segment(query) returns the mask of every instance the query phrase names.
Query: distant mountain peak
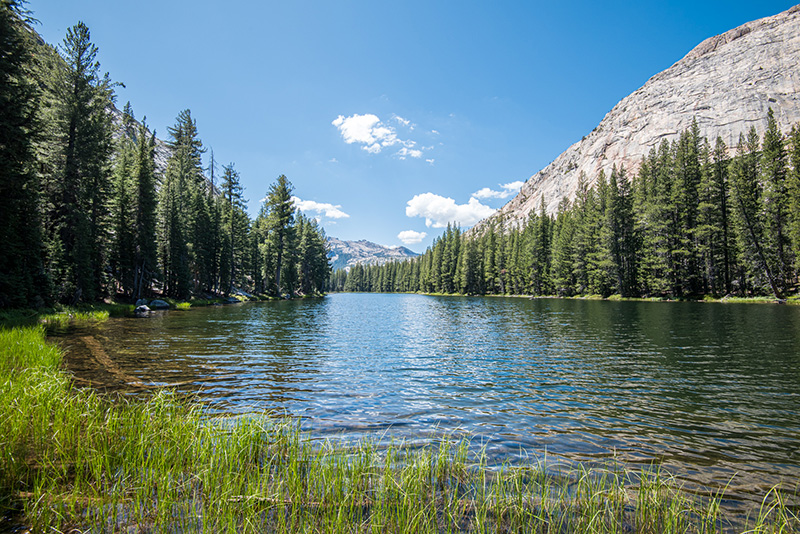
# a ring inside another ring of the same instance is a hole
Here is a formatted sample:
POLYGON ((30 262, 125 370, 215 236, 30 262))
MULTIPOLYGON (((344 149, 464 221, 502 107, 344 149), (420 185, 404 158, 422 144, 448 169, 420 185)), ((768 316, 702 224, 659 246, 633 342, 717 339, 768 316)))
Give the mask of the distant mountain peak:
POLYGON ((381 265, 393 261, 400 261, 418 256, 419 254, 403 246, 386 246, 374 243, 364 239, 353 241, 347 241, 329 236, 328 241, 330 250, 328 256, 333 269, 348 269, 356 264, 367 265, 381 265))

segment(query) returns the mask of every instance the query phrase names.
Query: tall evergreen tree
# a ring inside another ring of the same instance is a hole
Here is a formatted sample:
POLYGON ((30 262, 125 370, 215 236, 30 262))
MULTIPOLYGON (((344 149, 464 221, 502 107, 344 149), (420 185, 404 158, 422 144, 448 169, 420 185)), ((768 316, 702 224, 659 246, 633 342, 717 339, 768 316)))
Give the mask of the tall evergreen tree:
POLYGON ((188 207, 196 205, 193 199, 202 194, 205 181, 202 169, 201 157, 204 150, 198 136, 196 124, 188 108, 178 115, 175 126, 168 128, 171 153, 164 178, 159 193, 159 253, 165 293, 180 298, 188 298, 194 284, 193 276, 194 266, 191 237, 194 226, 194 216, 188 207))
POLYGON ((136 149, 136 158, 133 170, 134 185, 136 194, 135 198, 133 219, 135 223, 134 244, 134 287, 133 296, 138 299, 149 293, 152 281, 157 275, 156 219, 157 205, 155 166, 155 130, 148 137, 148 130, 144 118, 138 130, 136 149))
POLYGON ((111 213, 113 232, 112 250, 110 260, 111 269, 117 285, 117 289, 130 296, 134 292, 135 268, 135 225, 131 224, 134 211, 134 195, 133 170, 136 154, 135 145, 137 132, 133 126, 134 120, 132 108, 128 102, 123 111, 122 121, 123 125, 123 134, 118 141, 115 159, 111 213))
POLYGON ((276 295, 291 293, 294 288, 290 285, 292 275, 287 276, 287 265, 294 267, 292 263, 294 252, 294 214, 295 210, 291 195, 293 187, 285 175, 280 175, 275 183, 271 185, 266 199, 268 237, 269 245, 267 251, 270 256, 269 261, 274 269, 274 285, 270 288, 270 292, 276 295))
POLYGON ((23 2, 14 0, 0 0, 0 201, 0 237, 4 250, 0 257, 0 307, 44 304, 47 294, 47 286, 44 274, 40 211, 41 207, 40 186, 37 174, 34 143, 39 127, 36 120, 40 98, 38 88, 32 80, 32 54, 30 42, 26 35, 25 20, 27 15, 23 2))
POLYGON ((80 22, 68 30, 60 51, 64 61, 63 66, 56 70, 51 89, 56 98, 55 123, 52 135, 56 148, 48 179, 50 201, 53 208, 47 220, 49 242, 50 268, 59 300, 73 302, 84 300, 91 301, 103 294, 105 281, 104 276, 108 246, 108 213, 110 190, 110 165, 112 150, 112 122, 109 110, 114 98, 113 85, 107 74, 101 78, 97 58, 97 47, 91 42, 89 29, 80 22))
POLYGON ((700 294, 700 282, 698 278, 698 267, 696 236, 698 199, 698 190, 701 180, 700 149, 700 137, 698 123, 693 119, 691 128, 681 133, 675 149, 674 169, 675 175, 675 186, 672 190, 675 211, 674 218, 676 231, 675 238, 676 247, 672 251, 676 261, 676 288, 678 295, 689 294, 696 295, 700 294))
POLYGON ((740 258, 743 269, 740 277, 743 291, 747 291, 748 287, 760 293, 768 284, 776 298, 781 298, 781 292, 776 282, 772 267, 765 251, 764 230, 764 223, 762 211, 762 188, 759 178, 759 137, 754 127, 752 127, 745 141, 744 135, 740 136, 736 157, 731 164, 731 174, 736 202, 740 258))
POLYGON ((791 165, 791 171, 788 190, 789 202, 790 224, 790 233, 792 240, 792 250, 794 255, 796 268, 796 273, 800 276, 800 125, 795 125, 792 128, 789 140, 789 157, 791 165))
POLYGON ((606 261, 607 268, 615 290, 625 297, 638 296, 637 276, 637 255, 639 250, 634 225, 634 219, 630 186, 623 169, 618 173, 616 167, 613 167, 607 191, 607 199, 604 217, 604 245, 607 251, 606 261))
POLYGON ((324 233, 315 220, 306 218, 301 213, 298 217, 298 232, 300 237, 298 244, 298 271, 299 289, 305 295, 314 295, 322 292, 330 272, 330 268, 327 258, 327 240, 324 233))
POLYGON ((230 289, 230 285, 237 282, 237 272, 243 272, 243 258, 247 245, 248 233, 246 223, 243 219, 245 200, 243 196, 243 188, 240 183, 239 175, 231 163, 223 168, 223 174, 221 186, 221 191, 224 202, 224 220, 226 239, 228 246, 226 262, 229 269, 227 276, 228 284, 223 288, 226 294, 230 289))
POLYGON ((554 223, 552 253, 552 280, 555 293, 559 296, 574 296, 576 284, 574 270, 574 263, 575 225, 573 212, 567 199, 563 199, 559 205, 559 209, 554 223))
POLYGON ((764 189, 763 199, 765 216, 765 241, 764 246, 767 256, 774 268, 775 283, 783 290, 787 289, 792 277, 793 263, 789 227, 790 221, 787 176, 787 157, 783 137, 778 128, 773 111, 769 108, 761 155, 761 179, 764 189))
POLYGON ((471 295, 480 293, 479 277, 480 275, 478 260, 477 241, 473 239, 468 239, 462 246, 464 251, 461 257, 461 267, 460 271, 461 275, 459 281, 459 291, 464 294, 471 295))

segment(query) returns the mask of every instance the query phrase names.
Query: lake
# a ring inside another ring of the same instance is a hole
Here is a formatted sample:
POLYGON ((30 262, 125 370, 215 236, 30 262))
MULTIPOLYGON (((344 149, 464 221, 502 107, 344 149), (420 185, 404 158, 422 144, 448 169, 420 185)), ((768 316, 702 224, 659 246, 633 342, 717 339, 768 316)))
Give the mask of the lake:
POLYGON ((605 462, 615 458, 634 469, 655 463, 663 466, 689 486, 714 490, 726 487, 731 498, 761 498, 771 486, 783 482, 795 488, 800 477, 800 307, 763 304, 631 302, 479 297, 437 297, 397 294, 333 294, 321 299, 255 303, 164 312, 145 319, 111 319, 99 325, 69 328, 52 336, 67 349, 67 365, 80 383, 132 394, 150 393, 157 386, 170 385, 181 392, 193 393, 215 412, 236 414, 265 409, 301 417, 314 436, 351 439, 374 437, 417 444, 449 434, 466 435, 495 462, 514 462, 522 458, 605 462))

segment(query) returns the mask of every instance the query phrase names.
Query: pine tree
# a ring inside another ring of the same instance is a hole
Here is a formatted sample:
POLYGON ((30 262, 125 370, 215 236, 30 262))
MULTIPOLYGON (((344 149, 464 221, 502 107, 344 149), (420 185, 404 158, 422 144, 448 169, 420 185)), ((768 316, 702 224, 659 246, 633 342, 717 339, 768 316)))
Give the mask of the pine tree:
POLYGON ((794 255, 796 268, 796 273, 800 275, 800 126, 796 125, 792 127, 789 142, 789 157, 791 164, 791 172, 788 189, 790 221, 790 233, 792 240, 792 250, 794 255))
POLYGON ((191 210, 185 208, 195 205, 194 199, 204 191, 205 180, 202 169, 202 154, 204 150, 198 136, 196 124, 188 109, 179 113, 175 126, 168 128, 171 153, 164 178, 159 193, 159 224, 160 260, 164 281, 164 293, 179 298, 188 298, 194 286, 193 272, 197 272, 192 252, 193 248, 192 235, 195 221, 191 210))
MULTIPOLYGON (((497 235, 493 221, 486 232, 482 237, 481 242, 483 270, 482 271, 482 288, 481 292, 485 292, 489 294, 497 294, 498 288, 498 275, 496 261, 497 235)), ((435 263, 431 268, 436 269, 435 263)))
MULTIPOLYGON (((206 256, 202 260, 202 267, 206 272, 207 279, 204 283, 207 291, 214 292, 219 290, 220 259, 222 242, 220 234, 222 223, 221 199, 217 196, 216 173, 216 163, 213 150, 211 150, 207 171, 208 179, 205 202, 205 208, 202 219, 196 227, 197 242, 201 243, 201 249, 206 256), (202 232, 202 224, 208 224, 208 232, 202 232)), ((264 280, 259 276, 259 281, 262 285, 264 280)))
POLYGON ((322 292, 326 281, 329 276, 330 268, 327 258, 327 240, 324 233, 315 220, 307 218, 301 214, 298 218, 298 232, 300 236, 298 247, 298 277, 300 291, 305 295, 314 295, 322 292))
POLYGON ((580 173, 575 200, 573 204, 573 210, 575 214, 575 236, 574 241, 575 261, 573 265, 573 274, 576 285, 575 290, 577 294, 588 294, 590 273, 589 255, 592 249, 593 220, 594 210, 594 190, 588 187, 585 175, 580 173))
POLYGON ((740 138, 736 156, 731 165, 731 175, 735 198, 739 241, 740 261, 744 269, 741 277, 742 291, 746 293, 748 285, 757 292, 765 291, 767 284, 777 298, 781 298, 781 293, 774 276, 772 267, 764 249, 764 222, 762 212, 762 188, 759 178, 759 137, 754 127, 750 131, 746 140, 742 134, 740 138))
POLYGON ((586 245, 587 255, 588 292, 606 297, 611 295, 613 291, 611 278, 612 266, 608 249, 604 240, 604 221, 609 198, 609 188, 605 173, 601 170, 595 190, 589 198, 590 202, 587 212, 586 228, 588 241, 586 245))
POLYGON ((764 134, 761 158, 761 179, 764 189, 763 199, 765 216, 765 252, 770 262, 774 266, 773 273, 777 285, 783 290, 787 289, 792 278, 793 264, 791 245, 789 238, 789 199, 787 183, 787 157, 783 137, 778 129, 773 110, 769 108, 767 119, 768 123, 764 134))
POLYGON ((113 180, 113 189, 111 211, 113 234, 112 251, 110 259, 111 270, 118 285, 118 290, 129 296, 133 293, 135 276, 135 241, 134 233, 135 225, 131 224, 132 216, 134 212, 134 199, 133 168, 135 164, 135 137, 137 133, 133 127, 134 121, 133 112, 129 102, 123 110, 123 135, 119 140, 116 152, 113 180))
POLYGON ((270 261, 274 269, 274 285, 269 291, 276 295, 291 294, 293 289, 291 282, 292 275, 286 276, 293 269, 294 243, 294 214, 295 210, 291 195, 292 187, 285 175, 280 175, 275 183, 271 185, 267 195, 266 205, 267 213, 267 221, 270 261))
POLYGON ((145 118, 143 119, 138 131, 136 150, 136 159, 133 176, 136 195, 134 203, 134 214, 135 228, 134 242, 135 250, 134 289, 133 296, 138 299, 149 293, 152 281, 157 275, 156 221, 157 203, 155 167, 155 130, 149 136, 145 118))
POLYGON ((554 291, 558 296, 571 296, 575 295, 574 255, 575 233, 574 213, 567 198, 560 201, 558 212, 553 227, 552 264, 552 280, 554 291))
POLYGON ((468 295, 478 294, 480 290, 478 279, 480 275, 479 271, 478 260, 477 242, 473 239, 467 239, 462 246, 464 250, 461 259, 462 264, 460 269, 461 275, 459 282, 459 292, 468 295))
POLYGON ((532 233, 528 244, 529 248, 529 259, 531 282, 531 290, 533 295, 544 295, 550 293, 550 278, 551 266, 550 243, 551 239, 550 230, 550 219, 545 210, 545 204, 543 196, 540 203, 540 213, 530 219, 528 224, 532 227, 532 233))
POLYGON ((104 294, 108 226, 109 222, 108 211, 111 185, 109 167, 113 148, 111 116, 109 110, 114 98, 113 85, 108 76, 100 77, 96 46, 91 43, 89 29, 80 22, 68 30, 60 51, 64 61, 61 67, 57 68, 50 86, 56 102, 54 130, 51 134, 55 148, 53 161, 49 164, 48 193, 53 209, 48 213, 47 233, 50 237, 49 248, 49 269, 56 286, 56 296, 60 300, 74 303, 83 300, 90 301, 104 294))
POLYGON ((689 294, 696 295, 700 294, 700 286, 697 254, 696 235, 698 199, 698 188, 701 181, 700 148, 700 137, 697 122, 693 119, 691 127, 680 135, 675 152, 674 167, 676 187, 673 188, 673 198, 675 209, 674 219, 678 230, 675 235, 676 248, 672 249, 676 261, 676 287, 678 295, 689 294))
POLYGON ((654 185, 649 217, 651 233, 648 245, 652 247, 654 258, 651 275, 652 289, 658 295, 682 296, 683 292, 683 282, 680 275, 680 247, 683 239, 680 214, 679 195, 676 191, 680 186, 675 177, 674 169, 677 149, 677 143, 671 145, 665 140, 660 146, 652 167, 654 185))
POLYGON ((243 257, 247 242, 246 222, 241 218, 244 212, 245 202, 243 195, 243 189, 240 183, 239 175, 231 163, 223 168, 223 175, 220 189, 224 200, 224 224, 228 247, 228 257, 226 261, 229 271, 227 278, 229 284, 222 289, 228 294, 231 284, 237 283, 237 272, 242 272, 243 257))
POLYGON ((0 234, 0 241, 3 245, 3 252, 0 256, 0 307, 44 304, 47 297, 47 285, 44 275, 40 211, 41 207, 40 186, 37 174, 34 143, 39 127, 36 119, 41 95, 32 79, 32 50, 24 28, 26 13, 20 0, 1 0, 0 5, 0 111, 0 234))
POLYGON ((731 292, 733 253, 733 249, 731 225, 731 210, 729 204, 730 190, 728 179, 729 160, 727 156, 727 147, 720 136, 718 136, 713 155, 713 179, 716 184, 717 200, 719 207, 719 223, 722 229, 722 268, 724 284, 726 295, 731 292))
POLYGON ((607 252, 604 265, 610 279, 615 290, 625 297, 638 296, 637 276, 637 256, 639 249, 634 227, 634 219, 630 187, 623 168, 618 174, 616 167, 613 167, 607 189, 607 196, 602 235, 604 240, 604 246, 607 252))
POLYGON ((633 210, 635 218, 635 230, 639 238, 640 251, 637 266, 637 278, 642 295, 652 295, 655 291, 655 285, 654 275, 657 263, 657 259, 655 251, 655 242, 657 238, 654 228, 653 213, 653 204, 656 193, 655 188, 654 169, 657 159, 657 150, 653 147, 649 154, 643 160, 638 173, 633 180, 633 210))

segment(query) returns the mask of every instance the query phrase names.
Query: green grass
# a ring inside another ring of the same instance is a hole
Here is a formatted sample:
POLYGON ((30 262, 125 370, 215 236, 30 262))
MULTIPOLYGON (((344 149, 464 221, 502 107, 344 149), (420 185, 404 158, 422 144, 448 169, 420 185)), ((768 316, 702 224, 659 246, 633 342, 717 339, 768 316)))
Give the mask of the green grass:
POLYGON ((76 306, 68 306, 58 305, 52 308, 4 310, 0 311, 0 327, 10 327, 32 325, 40 323, 50 325, 57 325, 64 326, 68 324, 99 322, 105 321, 110 317, 121 317, 131 315, 134 309, 134 305, 115 303, 100 303, 96 304, 84 304, 76 306))
MULTIPOLYGON (((209 418, 198 405, 162 391, 146 401, 111 400, 87 389, 75 389, 60 368, 61 353, 45 342, 43 326, 0 330, 0 507, 36 532, 90 531, 95 532, 320 532, 394 533, 399 532, 572 532, 713 533, 726 528, 729 520, 720 507, 721 495, 702 499, 682 490, 674 480, 660 472, 631 473, 619 468, 580 468, 555 473, 536 462, 492 467, 484 452, 472 452, 467 440, 442 439, 424 448, 372 441, 351 444, 335 441, 319 441, 301 431, 298 421, 261 414, 231 418, 209 418)), ((775 488, 764 496, 764 504, 740 530, 757 533, 800 532, 800 521, 788 495, 775 488)))

